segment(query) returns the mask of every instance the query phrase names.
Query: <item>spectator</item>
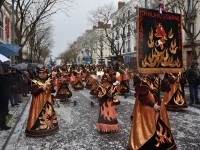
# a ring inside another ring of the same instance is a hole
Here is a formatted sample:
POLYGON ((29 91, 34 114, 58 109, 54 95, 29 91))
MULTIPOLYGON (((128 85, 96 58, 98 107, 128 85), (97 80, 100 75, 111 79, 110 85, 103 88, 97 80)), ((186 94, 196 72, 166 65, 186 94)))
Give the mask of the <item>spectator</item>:
POLYGON ((199 80, 200 74, 197 61, 195 60, 193 60, 191 64, 191 68, 190 66, 186 71, 186 77, 189 84, 190 98, 190 103, 188 104, 192 105, 194 102, 194 100, 196 104, 200 104, 198 96, 198 90, 199 82, 200 82, 199 80))
MULTIPOLYGON (((2 65, 2 68, 4 68, 3 75, 9 78, 11 77, 11 68, 9 67, 4 67, 2 65)), ((7 116, 11 115, 9 113, 9 109, 7 104, 7 111, 6 116, 7 116)))
MULTIPOLYGON (((19 86, 18 79, 16 78, 14 82, 12 83, 10 87, 11 87, 11 91, 10 102, 12 107, 16 105, 20 105, 18 103, 18 88, 19 88, 18 84, 19 86)), ((18 77, 17 76, 17 71, 14 67, 13 69, 12 67, 11 72, 14 77, 18 77)))
POLYGON ((10 77, 8 77, 4 75, 2 70, 2 66, 0 66, 0 93, 1 97, 0 102, 0 130, 7 130, 11 129, 11 127, 6 125, 6 115, 8 111, 8 103, 11 93, 10 84, 15 81, 14 80, 12 76, 10 77))
POLYGON ((29 78, 29 74, 28 71, 23 71, 22 75, 24 82, 23 81, 24 88, 23 97, 28 97, 28 95, 27 95, 29 92, 29 83, 27 78, 25 77, 28 76, 29 78))

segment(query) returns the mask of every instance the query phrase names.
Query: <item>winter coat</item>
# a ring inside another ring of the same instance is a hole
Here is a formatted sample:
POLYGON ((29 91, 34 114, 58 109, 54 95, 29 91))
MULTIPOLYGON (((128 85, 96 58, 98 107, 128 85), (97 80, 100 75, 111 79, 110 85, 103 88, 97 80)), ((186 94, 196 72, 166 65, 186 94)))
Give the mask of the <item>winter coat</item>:
POLYGON ((9 99, 11 94, 11 90, 10 86, 14 81, 14 80, 13 76, 11 76, 9 77, 2 74, 0 74, 0 93, 1 99, 0 97, 0 102, 1 104, 3 100, 9 99))
POLYGON ((200 82, 200 76, 197 75, 197 71, 199 75, 200 73, 199 68, 196 69, 196 71, 193 67, 196 63, 198 65, 197 61, 195 60, 193 60, 191 64, 191 68, 190 66, 186 71, 186 77, 189 83, 194 83, 199 84, 200 82))

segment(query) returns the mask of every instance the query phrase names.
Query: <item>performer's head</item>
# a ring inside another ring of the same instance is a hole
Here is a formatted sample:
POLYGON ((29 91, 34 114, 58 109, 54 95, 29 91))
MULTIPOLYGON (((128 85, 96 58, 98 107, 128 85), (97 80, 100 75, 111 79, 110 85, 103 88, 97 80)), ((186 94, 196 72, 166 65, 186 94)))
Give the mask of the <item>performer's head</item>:
POLYGON ((196 60, 193 60, 191 64, 191 67, 195 69, 197 69, 198 63, 196 60))
POLYGON ((67 65, 65 63, 64 65, 63 63, 62 68, 66 70, 67 69, 67 65))
POLYGON ((44 67, 40 68, 38 68, 38 77, 41 79, 46 79, 47 77, 47 69, 44 67))
POLYGON ((57 70, 57 68, 55 67, 53 67, 53 71, 56 72, 57 70))

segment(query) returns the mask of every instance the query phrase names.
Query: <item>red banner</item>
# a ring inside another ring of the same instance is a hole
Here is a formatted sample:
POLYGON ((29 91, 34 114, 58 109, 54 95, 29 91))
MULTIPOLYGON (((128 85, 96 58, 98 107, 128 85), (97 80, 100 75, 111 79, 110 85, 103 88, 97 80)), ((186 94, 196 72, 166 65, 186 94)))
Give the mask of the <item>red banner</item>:
POLYGON ((6 37, 9 38, 10 36, 10 19, 8 18, 6 18, 6 37))
POLYGON ((183 55, 182 32, 182 15, 173 13, 165 12, 161 14, 156 10, 140 8, 138 10, 138 15, 137 38, 137 68, 140 73, 165 73, 182 72, 184 67, 183 60, 183 55))

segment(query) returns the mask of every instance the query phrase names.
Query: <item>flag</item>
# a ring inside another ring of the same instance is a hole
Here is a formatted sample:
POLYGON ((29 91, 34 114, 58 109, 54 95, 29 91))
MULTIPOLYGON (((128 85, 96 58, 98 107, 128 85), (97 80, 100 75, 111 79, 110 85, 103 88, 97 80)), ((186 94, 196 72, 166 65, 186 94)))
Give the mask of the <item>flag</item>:
POLYGON ((162 14, 162 4, 159 4, 158 11, 158 13, 162 14))
POLYGON ((164 4, 160 3, 158 9, 158 13, 162 14, 162 12, 167 12, 167 9, 166 9, 164 4))

